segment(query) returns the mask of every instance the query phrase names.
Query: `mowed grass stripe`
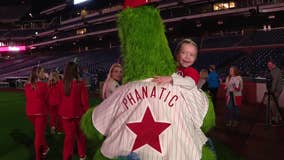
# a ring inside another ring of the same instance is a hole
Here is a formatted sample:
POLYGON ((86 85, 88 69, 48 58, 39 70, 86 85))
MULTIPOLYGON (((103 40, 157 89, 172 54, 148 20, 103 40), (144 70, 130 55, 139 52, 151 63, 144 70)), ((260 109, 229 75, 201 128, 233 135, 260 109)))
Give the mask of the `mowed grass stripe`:
POLYGON ((27 118, 25 114, 25 97, 23 93, 5 92, 0 92, 0 111, 1 109, 0 116, 1 117, 0 124, 1 124, 0 131, 1 136, 0 147, 0 156, 6 154, 10 153, 11 151, 16 150, 20 147, 25 147, 22 145, 25 145, 25 141, 29 139, 26 135, 32 136, 33 131, 32 127, 27 118))

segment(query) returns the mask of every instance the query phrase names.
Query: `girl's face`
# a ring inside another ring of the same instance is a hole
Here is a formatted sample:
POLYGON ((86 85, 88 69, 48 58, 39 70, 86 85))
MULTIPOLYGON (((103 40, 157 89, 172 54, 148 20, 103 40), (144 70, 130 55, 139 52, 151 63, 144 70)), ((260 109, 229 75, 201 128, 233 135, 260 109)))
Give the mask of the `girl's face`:
POLYGON ((46 77, 45 74, 44 69, 41 69, 38 74, 38 78, 40 79, 44 79, 46 77))
POLYGON ((58 73, 54 72, 52 72, 51 74, 50 72, 49 80, 51 80, 58 81, 59 79, 58 73))
POLYGON ((196 59, 198 50, 197 49, 194 45, 187 43, 183 43, 185 44, 182 44, 177 57, 177 60, 180 66, 185 67, 185 68, 193 65, 196 59))
POLYGON ((122 74, 123 76, 122 72, 122 68, 120 67, 114 67, 111 73, 111 78, 117 81, 121 81, 122 79, 122 74))
POLYGON ((230 68, 230 72, 229 70, 230 73, 228 73, 232 76, 235 76, 235 69, 234 68, 230 68))

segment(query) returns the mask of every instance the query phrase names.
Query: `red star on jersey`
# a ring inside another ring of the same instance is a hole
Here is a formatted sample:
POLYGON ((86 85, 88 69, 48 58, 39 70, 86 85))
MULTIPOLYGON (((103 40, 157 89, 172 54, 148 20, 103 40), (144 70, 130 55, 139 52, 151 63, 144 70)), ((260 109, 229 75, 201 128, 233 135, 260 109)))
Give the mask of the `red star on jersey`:
POLYGON ((159 139, 159 135, 166 129, 171 125, 168 123, 161 122, 157 122, 155 121, 149 108, 147 108, 143 118, 141 122, 135 123, 129 123, 128 122, 127 127, 134 132, 137 136, 135 140, 135 142, 132 148, 132 151, 145 145, 146 144, 150 145, 153 148, 162 154, 159 139))

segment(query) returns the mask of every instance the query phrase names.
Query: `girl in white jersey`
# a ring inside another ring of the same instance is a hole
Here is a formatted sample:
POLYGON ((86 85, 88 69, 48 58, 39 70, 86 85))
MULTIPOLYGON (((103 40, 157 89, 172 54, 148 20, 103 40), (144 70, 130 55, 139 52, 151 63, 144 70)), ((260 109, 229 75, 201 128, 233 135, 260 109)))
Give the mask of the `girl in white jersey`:
POLYGON ((227 110, 226 117, 227 121, 226 126, 233 126, 233 127, 237 126, 239 118, 239 112, 238 108, 241 104, 242 100, 242 96, 243 82, 242 78, 239 74, 238 70, 236 67, 232 66, 230 69, 230 72, 226 79, 225 87, 226 91, 226 100, 227 110))
POLYGON ((114 63, 111 67, 108 74, 107 79, 105 81, 104 86, 103 84, 102 98, 105 99, 111 95, 120 85, 120 83, 122 79, 122 66, 120 64, 116 63, 114 63))

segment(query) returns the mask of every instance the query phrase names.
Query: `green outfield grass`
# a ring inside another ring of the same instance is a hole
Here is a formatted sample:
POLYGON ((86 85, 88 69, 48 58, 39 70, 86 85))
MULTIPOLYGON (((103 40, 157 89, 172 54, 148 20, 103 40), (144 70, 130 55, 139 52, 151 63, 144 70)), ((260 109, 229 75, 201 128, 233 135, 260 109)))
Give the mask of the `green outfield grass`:
MULTIPOLYGON (((0 160, 30 160, 34 159, 33 132, 33 127, 27 118, 25 114, 25 98, 23 93, 5 92, 0 92, 0 111, 1 109, 0 115, 1 119, 0 136, 0 160)), ((64 135, 49 135, 49 128, 47 127, 46 135, 48 143, 51 148, 48 157, 49 160, 59 160, 61 159, 64 135)), ((93 148, 97 148, 94 142, 88 144, 88 149, 90 157, 93 152, 93 148)), ((90 98, 90 104, 93 106, 101 101, 98 99, 90 98)), ((78 159, 78 158, 74 156, 74 159, 78 159)))
MULTIPOLYGON (((0 160, 34 160, 33 135, 33 128, 31 124, 28 120, 25 114, 25 98, 23 93, 5 92, 0 92, 0 115, 1 119, 0 136, 0 160)), ((49 145, 51 149, 48 155, 48 160, 61 160, 62 155, 63 141, 64 135, 49 135, 49 129, 47 128, 46 136, 49 145)), ((218 142, 213 140, 215 144, 219 160, 242 160, 239 156, 231 151, 228 147, 218 142)), ((88 159, 92 159, 92 155, 98 147, 97 143, 92 141, 88 141, 87 144, 88 159)), ((98 99, 90 98, 90 102, 92 106, 97 104, 101 101, 98 99)), ((78 157, 74 156, 73 160, 78 160, 78 157)), ((76 148, 73 152, 76 153, 76 148)))

